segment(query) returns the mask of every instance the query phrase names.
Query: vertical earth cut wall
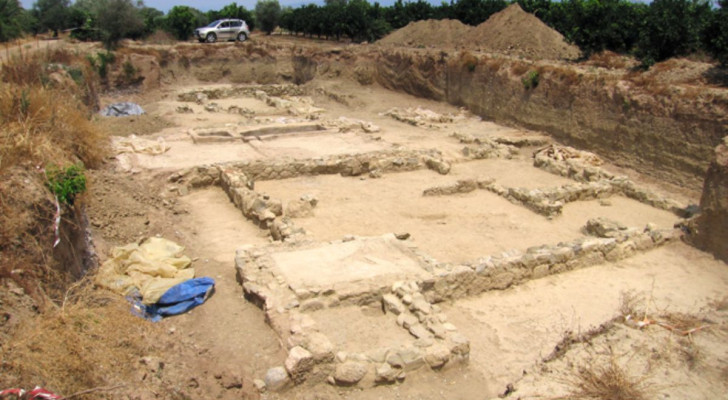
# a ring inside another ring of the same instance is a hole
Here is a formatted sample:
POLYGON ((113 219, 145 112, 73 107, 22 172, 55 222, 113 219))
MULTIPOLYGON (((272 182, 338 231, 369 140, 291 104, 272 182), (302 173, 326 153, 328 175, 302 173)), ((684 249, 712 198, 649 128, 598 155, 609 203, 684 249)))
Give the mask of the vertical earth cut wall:
POLYGON ((728 93, 724 90, 707 89, 696 94, 677 86, 660 86, 660 90, 645 84, 638 85, 622 76, 602 69, 587 70, 577 66, 557 65, 466 53, 453 54, 442 51, 381 49, 374 57, 377 82, 387 88, 466 107, 476 114, 491 120, 543 131, 566 144, 596 152, 618 164, 633 168, 664 180, 696 189, 700 188, 714 148, 728 129, 728 93), (527 88, 527 76, 536 73, 535 87, 527 88))
POLYGON ((700 204, 702 213, 697 220, 697 233, 692 239, 698 247, 710 252, 724 261, 728 262, 728 136, 726 136, 721 144, 715 148, 715 158, 709 167, 704 186, 700 204))

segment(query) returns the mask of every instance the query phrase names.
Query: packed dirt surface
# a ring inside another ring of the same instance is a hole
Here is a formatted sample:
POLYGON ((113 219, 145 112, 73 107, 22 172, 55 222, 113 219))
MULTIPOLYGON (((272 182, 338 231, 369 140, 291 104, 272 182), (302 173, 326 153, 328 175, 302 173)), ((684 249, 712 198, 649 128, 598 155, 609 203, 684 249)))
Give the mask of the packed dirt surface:
POLYGON ((448 49, 454 48, 524 57, 534 60, 571 60, 579 58, 581 52, 577 47, 566 42, 563 35, 549 27, 536 17, 522 10, 518 4, 513 4, 503 10, 494 14, 487 20, 474 28, 455 20, 428 20, 413 22, 378 41, 377 44, 418 48, 431 47, 448 49))
MULTIPOLYGON (((654 398, 706 398, 724 393, 728 324, 724 299, 728 278, 726 264, 679 241, 681 230, 672 229, 685 205, 699 202, 695 191, 681 191, 631 170, 601 161, 597 156, 558 146, 545 134, 483 121, 466 110, 342 78, 317 77, 302 85, 206 83, 187 75, 176 83, 163 83, 158 89, 128 95, 148 112, 142 117, 105 118, 98 122, 114 134, 115 159, 92 175, 88 214, 98 254, 104 259, 110 248, 150 236, 162 236, 184 245, 198 275, 216 279, 216 293, 195 311, 160 322, 160 329, 197 353, 162 354, 178 393, 195 397, 368 399, 389 398, 416 399, 527 398, 573 395, 579 391, 579 376, 612 365, 632 380, 644 376, 654 398), (541 160, 539 154, 570 155, 541 160), (676 315, 684 315, 685 325, 675 325, 676 315)), ((102 105, 125 98, 118 93, 102 99, 102 105)), ((269 41, 283 47, 280 37, 269 41)))

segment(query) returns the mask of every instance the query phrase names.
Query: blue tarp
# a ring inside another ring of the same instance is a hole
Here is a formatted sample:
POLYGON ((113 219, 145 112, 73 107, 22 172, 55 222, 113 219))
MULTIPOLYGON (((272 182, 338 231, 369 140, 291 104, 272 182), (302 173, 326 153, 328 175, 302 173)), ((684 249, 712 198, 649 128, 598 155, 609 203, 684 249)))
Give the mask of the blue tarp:
POLYGON ((167 316, 175 315, 184 313, 199 305, 203 304, 213 289, 215 283, 213 279, 208 277, 201 277, 188 280, 172 287, 163 294, 157 303, 150 305, 143 305, 139 300, 132 300, 134 304, 133 308, 135 312, 143 317, 156 322, 167 316))

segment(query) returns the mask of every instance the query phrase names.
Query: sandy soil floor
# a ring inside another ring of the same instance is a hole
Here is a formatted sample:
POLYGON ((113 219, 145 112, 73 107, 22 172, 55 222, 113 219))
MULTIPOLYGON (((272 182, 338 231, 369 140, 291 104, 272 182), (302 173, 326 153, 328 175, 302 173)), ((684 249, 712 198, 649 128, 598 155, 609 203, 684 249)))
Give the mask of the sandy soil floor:
MULTIPOLYGON (((121 221, 114 234, 102 229, 119 214, 90 210, 111 246, 136 235, 161 233, 185 245, 199 274, 217 279, 216 293, 207 303, 185 315, 162 321, 163 326, 198 343, 205 359, 202 369, 218 364, 244 372, 246 379, 262 378, 268 368, 283 364, 287 350, 275 331, 266 323, 264 313, 244 299, 234 271, 235 250, 242 245, 263 246, 271 242, 268 232, 247 221, 218 186, 195 190, 182 197, 171 191, 165 177, 176 171, 199 165, 257 159, 309 158, 395 148, 440 150, 454 164, 448 176, 425 170, 383 175, 380 179, 328 175, 256 182, 255 190, 287 203, 309 193, 319 200, 312 217, 294 218, 295 224, 307 230, 309 240, 328 242, 348 235, 375 236, 393 232, 407 232, 418 249, 442 262, 459 263, 515 249, 572 240, 585 235, 583 228, 588 218, 605 217, 640 229, 650 222, 667 229, 679 220, 675 215, 620 196, 611 197, 608 203, 593 201, 568 203, 560 217, 549 219, 486 191, 439 197, 422 197, 426 188, 455 183, 458 179, 491 177, 507 187, 546 188, 573 182, 532 167, 529 148, 510 159, 467 161, 461 153, 462 145, 450 136, 457 132, 482 137, 515 137, 537 133, 504 127, 469 116, 435 127, 415 127, 381 114, 393 107, 421 107, 441 113, 461 114, 457 108, 369 86, 361 87, 342 82, 324 82, 322 87, 350 94, 350 105, 338 103, 323 95, 313 95, 316 106, 326 109, 321 118, 350 117, 372 122, 382 129, 374 135, 354 132, 290 137, 247 143, 194 144, 185 131, 194 128, 247 123, 241 115, 205 112, 199 105, 169 100, 175 96, 150 96, 141 102, 151 115, 161 116, 169 125, 142 138, 163 141, 170 149, 162 155, 135 154, 119 156, 117 176, 104 183, 109 187, 115 179, 146 180, 151 193, 170 205, 155 213, 135 216, 127 227, 121 221), (174 112, 182 103, 194 108, 190 115, 174 112)), ((525 393, 545 396, 566 391, 569 386, 549 387, 544 360, 568 332, 586 332, 618 316, 623 293, 633 292, 647 295, 655 304, 691 314, 724 296, 728 283, 727 265, 683 244, 675 243, 628 259, 531 281, 502 291, 489 292, 443 304, 446 315, 471 341, 470 364, 449 367, 439 372, 417 371, 398 384, 359 390, 309 382, 283 393, 262 393, 262 398, 439 399, 492 398, 522 380, 525 393)), ((342 307, 311 313, 336 342, 361 352, 408 334, 366 307, 342 307)), ((277 110, 249 98, 215 100, 220 106, 245 106, 268 118, 289 118, 277 110)), ((691 376, 703 376, 712 388, 683 398, 702 398, 726 385, 698 369, 686 372, 675 386, 690 385, 691 376)), ((654 189, 686 202, 695 202, 694 194, 671 192, 669 187, 654 185, 654 189)), ((134 124, 105 120, 121 136, 134 132, 134 124)), ((726 338, 724 315, 713 321, 716 336, 726 338)), ((711 368, 728 368, 724 353, 717 354, 711 368)), ((200 86, 166 88, 168 94, 189 91, 200 86)), ((619 330, 620 343, 631 343, 634 337, 619 330)), ((571 355, 552 362, 553 369, 568 371, 561 363, 571 355)), ((656 386, 670 381, 671 377, 654 376, 656 386)), ((668 394, 685 393, 671 386, 659 392, 668 394)), ((115 193, 121 203, 126 195, 122 187, 115 193)), ((113 207, 114 200, 107 196, 103 207, 113 207)))

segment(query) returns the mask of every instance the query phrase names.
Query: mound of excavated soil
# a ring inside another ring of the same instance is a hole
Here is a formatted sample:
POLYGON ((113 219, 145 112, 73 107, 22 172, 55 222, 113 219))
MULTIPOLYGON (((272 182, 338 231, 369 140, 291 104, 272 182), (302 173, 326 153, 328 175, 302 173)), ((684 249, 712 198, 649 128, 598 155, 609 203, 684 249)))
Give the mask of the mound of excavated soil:
POLYGON ((452 20, 448 19, 440 20, 429 19, 409 23, 407 26, 395 31, 378 41, 377 43, 384 45, 388 45, 414 47, 426 47, 430 46, 441 47, 453 47, 460 41, 463 36, 468 34, 473 28, 457 20, 452 20))
POLYGON ((486 21, 474 28, 461 38, 461 44, 466 47, 475 48, 480 48, 487 51, 518 55, 533 59, 574 59, 580 57, 580 50, 575 46, 568 44, 560 33, 550 28, 535 16, 522 10, 518 4, 514 4, 493 15, 486 21))

